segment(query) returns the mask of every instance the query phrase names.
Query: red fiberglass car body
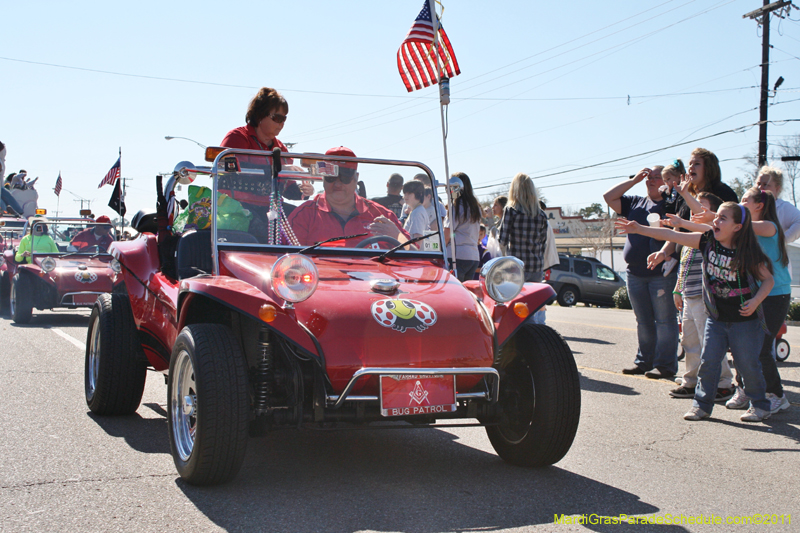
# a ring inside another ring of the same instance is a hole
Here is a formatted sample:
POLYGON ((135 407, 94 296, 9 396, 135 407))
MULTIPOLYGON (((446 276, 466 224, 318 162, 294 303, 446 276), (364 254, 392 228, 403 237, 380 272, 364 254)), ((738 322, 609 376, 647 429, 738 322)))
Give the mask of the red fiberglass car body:
POLYGON ((392 171, 433 173, 421 163, 342 157, 293 154, 211 149, 212 166, 203 170, 181 162, 162 190, 159 177, 157 213, 134 218, 138 239, 113 244, 112 253, 121 264, 127 293, 99 297, 90 319, 86 357, 86 401, 97 414, 128 414, 139 408, 147 366, 167 375, 170 446, 179 475, 193 484, 215 484, 234 478, 241 465, 248 436, 281 427, 381 426, 405 423, 411 428, 456 419, 485 427, 498 455, 515 464, 544 467, 561 459, 571 446, 579 421, 580 397, 577 369, 569 347, 553 329, 531 323, 532 314, 556 297, 549 285, 524 283, 520 260, 498 257, 484 267, 479 280, 462 283, 447 269, 441 214, 436 214, 423 235, 402 232, 389 211, 377 211, 388 224, 377 230, 372 216, 361 216, 369 203, 358 198, 351 220, 332 217, 320 195, 304 203, 287 200, 291 185, 302 181, 327 188, 325 194, 355 195, 356 179, 379 193, 392 171), (180 215, 175 192, 188 185, 189 200, 180 215), (304 166, 287 166, 298 157, 304 166))
POLYGON ((97 223, 90 219, 76 218, 33 218, 24 226, 23 237, 34 243, 32 253, 17 263, 15 256, 21 241, 16 242, 13 248, 4 250, 4 262, 7 268, 2 276, 7 276, 10 287, 8 299, 2 302, 9 306, 12 318, 17 324, 31 321, 33 309, 47 310, 57 308, 76 308, 93 306, 99 295, 121 289, 122 281, 119 263, 103 248, 96 246, 84 246, 82 242, 72 240, 80 231, 92 231, 99 226, 113 236, 113 227, 106 223, 97 223))

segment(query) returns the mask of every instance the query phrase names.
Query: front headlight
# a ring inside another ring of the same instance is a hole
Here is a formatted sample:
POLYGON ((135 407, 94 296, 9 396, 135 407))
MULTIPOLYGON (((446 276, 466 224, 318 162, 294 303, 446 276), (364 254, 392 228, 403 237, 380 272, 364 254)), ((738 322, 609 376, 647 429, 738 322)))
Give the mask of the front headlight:
POLYGON ((121 272, 121 267, 120 262, 116 259, 112 259, 109 264, 110 267, 114 272, 119 273, 121 272))
POLYGON ((510 256, 494 258, 487 262, 481 270, 480 275, 481 285, 484 291, 496 302, 503 303, 510 301, 519 294, 524 283, 524 265, 522 261, 515 257, 510 256))
POLYGON ((293 303, 304 301, 312 295, 316 289, 319 277, 317 269, 313 261, 306 256, 299 254, 287 254, 282 257, 273 265, 270 274, 272 288, 280 298, 293 303))
POLYGON ((48 273, 56 268, 56 260, 52 257, 46 257, 41 261, 41 266, 44 271, 48 273))

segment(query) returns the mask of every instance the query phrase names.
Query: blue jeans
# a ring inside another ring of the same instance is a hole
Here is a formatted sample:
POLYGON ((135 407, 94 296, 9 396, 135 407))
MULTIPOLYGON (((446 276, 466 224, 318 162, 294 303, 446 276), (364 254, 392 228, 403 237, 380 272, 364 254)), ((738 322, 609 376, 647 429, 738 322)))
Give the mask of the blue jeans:
POLYGON ((770 403, 766 398, 765 382, 759 358, 764 336, 759 320, 749 320, 745 322, 721 322, 709 317, 706 323, 703 349, 693 405, 708 413, 712 412, 721 370, 721 362, 730 346, 737 370, 744 379, 746 395, 750 398, 752 405, 766 411, 770 410, 770 403))
POLYGON ((479 265, 479 261, 460 259, 456 258, 456 264, 458 273, 458 277, 459 281, 463 282, 469 280, 473 280, 474 276, 476 270, 479 265))
POLYGON ((678 369, 677 352, 679 337, 677 314, 672 293, 677 281, 677 274, 666 276, 639 277, 628 273, 627 278, 627 287, 629 299, 636 317, 639 348, 634 363, 640 368, 647 371, 656 368, 669 373, 676 374, 678 369))

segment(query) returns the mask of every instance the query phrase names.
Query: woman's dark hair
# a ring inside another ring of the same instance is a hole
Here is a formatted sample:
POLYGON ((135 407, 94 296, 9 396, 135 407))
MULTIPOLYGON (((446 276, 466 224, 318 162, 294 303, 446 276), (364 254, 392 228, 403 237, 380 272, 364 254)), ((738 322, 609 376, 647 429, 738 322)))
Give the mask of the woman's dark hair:
POLYGON ((734 256, 731 263, 731 269, 741 273, 749 273, 756 280, 761 280, 759 271, 761 264, 765 264, 772 275, 773 269, 771 261, 762 249, 753 230, 749 211, 738 203, 728 201, 721 205, 719 211, 726 209, 730 211, 734 223, 741 224, 740 230, 733 235, 732 243, 735 249, 734 256))
POLYGON ((262 87, 250 103, 246 115, 246 124, 252 127, 256 128, 262 120, 273 112, 278 111, 282 111, 285 115, 289 112, 288 104, 284 97, 276 90, 272 88, 262 87))
POLYGON ((416 197, 417 201, 421 203, 424 201, 425 191, 426 188, 422 182, 416 180, 412 180, 405 183, 402 188, 402 192, 405 194, 411 193, 416 197))
MULTIPOLYGON (((721 171, 718 158, 713 152, 703 148, 696 148, 691 153, 692 156, 697 156, 703 159, 704 165, 704 178, 705 182, 702 191, 712 192, 715 185, 721 182, 721 171)), ((692 183, 689 187, 690 192, 695 195, 699 192, 692 183)))
POLYGON ((470 179, 464 172, 457 172, 452 175, 458 178, 463 182, 463 188, 460 195, 455 202, 454 208, 457 213, 461 213, 463 217, 467 215, 468 222, 479 222, 481 218, 482 212, 480 205, 474 194, 470 179))
POLYGON ((788 267, 789 260, 786 245, 785 235, 778 217, 775 199, 771 191, 762 191, 755 186, 744 193, 752 198, 755 202, 763 205, 761 213, 761 220, 772 222, 776 227, 778 238, 778 245, 780 256, 779 261, 783 267, 788 267))

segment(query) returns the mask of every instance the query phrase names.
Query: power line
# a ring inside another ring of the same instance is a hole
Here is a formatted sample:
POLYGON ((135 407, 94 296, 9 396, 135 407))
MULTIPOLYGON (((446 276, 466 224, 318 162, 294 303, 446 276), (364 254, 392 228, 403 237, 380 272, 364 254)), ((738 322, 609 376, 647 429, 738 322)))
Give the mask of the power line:
MULTIPOLYGON (((652 154, 680 146, 693 143, 726 134, 731 133, 743 132, 745 130, 759 125, 759 121, 755 123, 731 129, 683 142, 673 144, 668 146, 642 152, 636 154, 576 168, 537 176, 531 176, 531 179, 539 179, 588 169, 652 154)), ((472 188, 477 190, 501 186, 509 183, 506 181, 472 188)), ((787 119, 779 122, 793 122, 800 121, 800 119, 787 119)))

